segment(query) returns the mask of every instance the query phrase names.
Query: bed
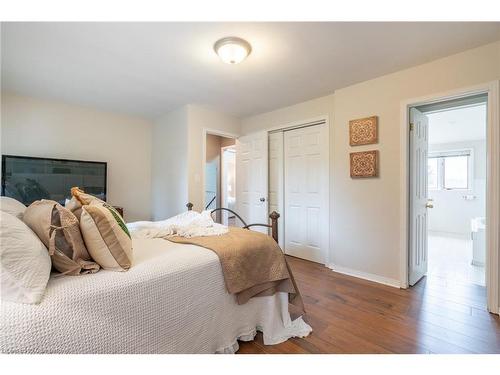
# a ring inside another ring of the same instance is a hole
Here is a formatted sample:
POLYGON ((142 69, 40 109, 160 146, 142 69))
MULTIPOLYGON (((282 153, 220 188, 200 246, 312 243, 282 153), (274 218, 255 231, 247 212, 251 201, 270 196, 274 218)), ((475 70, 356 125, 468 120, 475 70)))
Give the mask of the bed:
POLYGON ((311 332, 311 328, 300 317, 292 321, 288 309, 288 294, 282 292, 269 296, 251 298, 246 304, 238 305, 234 296, 227 292, 219 259, 215 253, 199 246, 175 243, 161 239, 133 239, 135 261, 129 271, 120 273, 103 270, 95 274, 75 277, 51 277, 42 302, 37 305, 20 304, 5 302, 1 304, 0 349, 2 353, 235 353, 238 349, 237 340, 251 341, 258 330, 263 332, 264 344, 270 345, 282 342, 291 337, 305 337, 311 332))

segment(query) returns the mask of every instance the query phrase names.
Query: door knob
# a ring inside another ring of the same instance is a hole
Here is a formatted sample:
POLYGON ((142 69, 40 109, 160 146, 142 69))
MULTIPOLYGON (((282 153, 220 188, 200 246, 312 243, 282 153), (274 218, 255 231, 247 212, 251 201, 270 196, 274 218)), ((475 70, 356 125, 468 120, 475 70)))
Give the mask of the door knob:
POLYGON ((432 203, 428 202, 426 204, 426 208, 433 208, 434 207, 432 203))
POLYGON ((266 199, 263 197, 261 197, 260 200, 260 202, 265 202, 266 199))

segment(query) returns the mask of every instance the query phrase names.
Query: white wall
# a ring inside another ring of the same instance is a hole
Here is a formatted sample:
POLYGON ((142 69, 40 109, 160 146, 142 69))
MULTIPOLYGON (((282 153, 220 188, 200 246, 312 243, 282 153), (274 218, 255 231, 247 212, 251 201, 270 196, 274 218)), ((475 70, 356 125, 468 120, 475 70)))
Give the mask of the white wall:
POLYGON ((186 205, 188 199, 188 110, 186 106, 171 112, 155 121, 152 133, 152 214, 153 220, 162 220, 175 215, 186 210, 186 205))
POLYGON ((1 154, 7 154, 84 160, 103 161, 108 163, 108 200, 111 204, 124 207, 126 221, 149 220, 151 207, 151 123, 141 118, 100 111, 94 109, 47 100, 43 100, 6 93, 2 93, 1 104, 1 154))
POLYGON ((400 167, 400 134, 402 127, 400 120, 401 102, 406 99, 429 95, 500 79, 500 41, 488 45, 395 73, 337 90, 334 94, 264 114, 242 119, 242 133, 246 134, 276 125, 307 119, 325 114, 330 114, 330 215, 330 262, 336 266, 361 274, 397 284, 400 279, 400 186, 401 182, 400 167), (348 137, 348 120, 370 116, 379 115, 379 144, 373 145, 350 147, 348 137), (349 172, 349 152, 380 149, 380 177, 372 179, 351 179, 349 172))
POLYGON ((486 140, 481 141, 471 141, 429 145, 429 152, 448 151, 454 150, 469 149, 473 149, 472 162, 472 189, 468 190, 429 190, 429 197, 434 200, 434 208, 429 211, 429 231, 449 233, 470 236, 471 228, 471 219, 477 217, 485 217, 486 171, 486 140), (464 200, 463 195, 473 195, 477 198, 473 200, 464 200))

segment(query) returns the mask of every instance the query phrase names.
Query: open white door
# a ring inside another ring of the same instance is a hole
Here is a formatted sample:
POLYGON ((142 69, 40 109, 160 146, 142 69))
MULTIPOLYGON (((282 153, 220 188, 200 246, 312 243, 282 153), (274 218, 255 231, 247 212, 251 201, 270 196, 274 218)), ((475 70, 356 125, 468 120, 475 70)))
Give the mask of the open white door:
MULTIPOLYGON (((236 140, 236 198, 237 212, 248 224, 259 223, 268 224, 268 131, 264 131, 241 137, 236 140)), ((260 230, 267 233, 266 229, 262 227, 256 227, 251 229, 260 230)))
POLYGON ((427 273, 428 259, 428 236, 427 232, 428 224, 428 219, 427 210, 432 207, 428 199, 428 160, 428 118, 421 112, 415 108, 410 108, 410 115, 410 202, 409 271, 409 285, 414 285, 427 273))

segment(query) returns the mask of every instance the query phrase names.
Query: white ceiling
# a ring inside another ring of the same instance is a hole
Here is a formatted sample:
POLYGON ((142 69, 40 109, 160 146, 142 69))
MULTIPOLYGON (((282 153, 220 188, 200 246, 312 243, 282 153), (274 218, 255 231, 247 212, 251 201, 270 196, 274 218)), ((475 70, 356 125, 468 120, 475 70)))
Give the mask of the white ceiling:
POLYGON ((500 23, 324 23, 2 23, 2 89, 28 95, 50 98, 153 118, 186 104, 203 104, 240 117, 263 112, 331 93, 336 89, 478 46, 500 39, 500 23), (242 64, 233 66, 221 63, 211 48, 216 39, 232 35, 247 39, 252 45, 252 54, 242 64))
POLYGON ((433 113, 427 114, 429 121, 429 144, 450 143, 477 140, 486 140, 486 104, 454 109, 433 113))

